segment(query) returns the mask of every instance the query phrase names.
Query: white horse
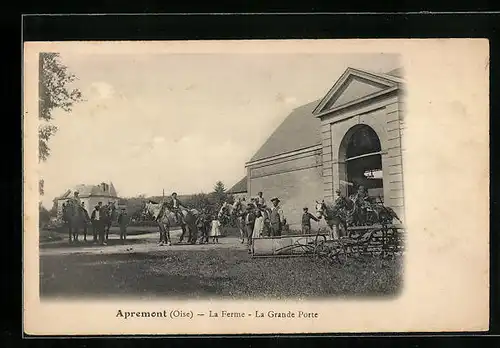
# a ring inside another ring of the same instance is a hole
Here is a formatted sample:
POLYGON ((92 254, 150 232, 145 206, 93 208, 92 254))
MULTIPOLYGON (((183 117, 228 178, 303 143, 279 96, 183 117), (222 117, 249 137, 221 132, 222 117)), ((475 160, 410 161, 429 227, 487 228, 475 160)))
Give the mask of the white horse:
POLYGON ((330 206, 323 200, 320 202, 316 201, 316 215, 318 219, 324 218, 329 228, 330 228, 331 236, 334 239, 339 239, 340 236, 347 236, 347 219, 340 207, 334 206, 330 206))
POLYGON ((244 243, 245 234, 244 213, 243 208, 243 204, 240 202, 233 206, 229 204, 225 203, 221 206, 217 215, 218 219, 223 221, 227 221, 226 227, 233 217, 240 234, 240 239, 241 243, 244 243))
MULTIPOLYGON (((161 213, 162 204, 151 201, 148 201, 145 205, 144 211, 149 215, 153 217, 158 223, 160 231, 160 240, 159 245, 164 245, 166 244, 171 245, 170 230, 171 227, 177 225, 177 221, 175 213, 166 207, 163 211, 163 215, 159 217, 160 211, 161 213)), ((180 238, 181 243, 187 228, 189 231, 189 235, 188 242, 192 244, 196 243, 197 233, 196 220, 199 213, 196 209, 181 209, 183 217, 183 221, 181 221, 182 234, 180 238)))
POLYGON ((175 224, 176 218, 174 213, 165 209, 161 217, 157 216, 161 213, 161 204, 150 201, 145 204, 144 211, 156 221, 158 222, 160 233, 160 240, 158 245, 163 246, 167 244, 171 247, 170 227, 175 224))

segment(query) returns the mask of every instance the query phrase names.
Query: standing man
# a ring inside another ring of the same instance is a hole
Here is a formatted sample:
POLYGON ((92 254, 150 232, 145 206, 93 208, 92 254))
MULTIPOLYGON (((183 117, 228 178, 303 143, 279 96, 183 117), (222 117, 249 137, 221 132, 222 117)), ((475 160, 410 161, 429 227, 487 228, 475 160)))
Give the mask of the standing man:
POLYGON ((86 208, 84 202, 81 202, 81 206, 83 211, 84 217, 83 226, 84 240, 86 243, 87 239, 87 226, 90 220, 90 217, 86 208))
POLYGON ((302 234, 309 234, 311 231, 311 219, 315 220, 317 223, 319 220, 317 218, 310 213, 308 212, 308 208, 306 207, 303 208, 302 223, 302 234))
POLYGON ((106 243, 104 239, 105 235, 104 225, 102 213, 103 209, 102 202, 99 202, 98 205, 92 214, 93 221, 99 236, 99 244, 102 245, 106 245, 106 243))
POLYGON ((248 204, 247 207, 247 212, 245 218, 245 232, 247 239, 247 244, 249 248, 249 252, 251 251, 252 237, 256 217, 252 204, 248 204))
POLYGON ((127 234, 126 233, 126 229, 129 223, 129 218, 125 208, 122 208, 120 213, 118 216, 118 223, 120 227, 120 240, 125 241, 126 239, 127 234))
POLYGON ((279 198, 275 197, 271 199, 273 206, 271 210, 270 218, 271 228, 271 236, 281 236, 281 235, 283 228, 286 224, 286 219, 280 206, 279 205, 280 201, 279 198))
POLYGON ((349 213, 346 199, 343 195, 341 190, 337 189, 335 192, 337 196, 335 200, 334 205, 336 212, 337 218, 335 219, 335 223, 332 227, 332 237, 337 240, 340 235, 345 235, 345 227, 348 221, 348 215, 349 213))

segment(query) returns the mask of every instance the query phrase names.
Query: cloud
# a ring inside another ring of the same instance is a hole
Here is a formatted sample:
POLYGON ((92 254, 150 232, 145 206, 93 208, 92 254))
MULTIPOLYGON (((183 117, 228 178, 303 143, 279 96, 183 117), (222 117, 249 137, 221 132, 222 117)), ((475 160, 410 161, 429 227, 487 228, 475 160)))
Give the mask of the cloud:
POLYGON ((155 136, 153 139, 153 141, 155 144, 159 144, 164 142, 165 140, 165 138, 161 136, 155 136))
POLYGON ((277 102, 286 104, 290 105, 298 103, 296 97, 290 96, 286 96, 281 93, 278 93, 275 98, 277 102))
POLYGON ((105 82, 99 81, 101 82, 93 82, 91 85, 91 94, 95 94, 96 95, 98 99, 108 99, 112 98, 115 94, 115 90, 113 86, 110 84, 105 82))

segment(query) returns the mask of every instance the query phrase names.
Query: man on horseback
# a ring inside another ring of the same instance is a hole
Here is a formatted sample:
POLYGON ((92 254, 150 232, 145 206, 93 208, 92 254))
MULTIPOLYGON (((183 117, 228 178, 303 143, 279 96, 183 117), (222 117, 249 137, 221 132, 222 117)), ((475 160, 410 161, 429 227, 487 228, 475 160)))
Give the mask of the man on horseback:
POLYGON ((169 201, 162 204, 162 207, 158 216, 159 217, 163 216, 164 211, 167 206, 171 209, 175 216, 177 225, 178 224, 182 224, 184 219, 181 208, 187 209, 183 203, 177 198, 177 193, 173 192, 169 201))
POLYGON ((356 194, 353 195, 351 199, 354 204, 354 207, 356 214, 358 224, 363 224, 367 221, 368 210, 370 210, 372 205, 370 199, 364 186, 360 185, 356 194))
POLYGON ((265 206, 266 203, 264 198, 263 197, 263 192, 258 192, 258 194, 256 198, 255 199, 256 204, 258 208, 265 206))

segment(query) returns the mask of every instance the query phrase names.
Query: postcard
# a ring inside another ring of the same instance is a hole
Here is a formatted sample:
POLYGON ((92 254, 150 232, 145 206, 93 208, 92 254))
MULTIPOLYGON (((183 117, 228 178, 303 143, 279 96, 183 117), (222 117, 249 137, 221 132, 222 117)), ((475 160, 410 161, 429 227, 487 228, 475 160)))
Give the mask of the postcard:
POLYGON ((486 39, 436 39, 350 40, 135 41, 123 42, 27 42, 24 46, 23 94, 24 188, 23 269, 24 332, 31 335, 114 335, 265 334, 488 331, 489 321, 489 44, 486 39))

